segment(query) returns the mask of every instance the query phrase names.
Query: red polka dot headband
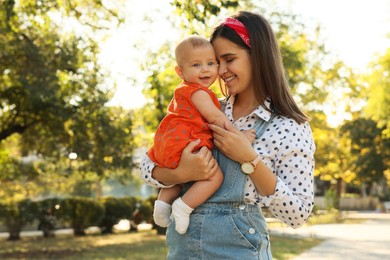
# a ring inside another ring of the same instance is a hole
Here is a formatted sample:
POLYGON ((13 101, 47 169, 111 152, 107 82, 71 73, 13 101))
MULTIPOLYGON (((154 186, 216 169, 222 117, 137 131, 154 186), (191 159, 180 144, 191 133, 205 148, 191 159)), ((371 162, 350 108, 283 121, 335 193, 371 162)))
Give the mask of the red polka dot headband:
POLYGON ((234 30, 240 37, 245 43, 248 47, 251 47, 250 42, 249 35, 247 30, 244 24, 235 18, 229 17, 225 19, 225 21, 221 24, 228 27, 234 30))

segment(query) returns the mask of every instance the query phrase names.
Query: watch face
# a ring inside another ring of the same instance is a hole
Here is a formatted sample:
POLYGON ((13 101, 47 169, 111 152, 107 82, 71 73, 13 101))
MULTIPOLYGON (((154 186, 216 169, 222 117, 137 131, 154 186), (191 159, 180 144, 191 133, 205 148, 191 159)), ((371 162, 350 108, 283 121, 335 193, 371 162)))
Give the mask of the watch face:
POLYGON ((250 174, 254 172, 254 168, 252 164, 247 162, 244 162, 241 166, 242 171, 247 174, 250 174))

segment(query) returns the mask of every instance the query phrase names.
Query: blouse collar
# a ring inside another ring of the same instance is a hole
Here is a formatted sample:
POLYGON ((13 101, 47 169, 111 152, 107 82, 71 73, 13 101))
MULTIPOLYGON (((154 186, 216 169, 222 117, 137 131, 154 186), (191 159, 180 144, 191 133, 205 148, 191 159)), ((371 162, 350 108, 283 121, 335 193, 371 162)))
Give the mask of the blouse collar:
MULTIPOLYGON (((271 105, 271 100, 272 99, 268 98, 264 101, 264 104, 260 104, 253 112, 248 115, 248 117, 255 115, 264 120, 268 122, 271 117, 271 113, 267 110, 264 107, 265 107, 268 109, 270 109, 271 105)), ((227 101, 226 108, 229 109, 230 107, 230 113, 232 113, 232 110, 235 98, 235 95, 231 95, 227 101)))

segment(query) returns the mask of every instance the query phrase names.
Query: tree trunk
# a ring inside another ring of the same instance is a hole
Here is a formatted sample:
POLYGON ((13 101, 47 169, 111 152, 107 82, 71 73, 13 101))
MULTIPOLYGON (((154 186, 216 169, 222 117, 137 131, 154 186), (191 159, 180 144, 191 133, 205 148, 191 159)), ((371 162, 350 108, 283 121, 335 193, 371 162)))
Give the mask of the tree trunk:
POLYGON ((20 230, 11 230, 13 231, 9 231, 9 235, 8 240, 11 241, 15 241, 20 240, 20 230))
POLYGON ((335 199, 334 204, 335 209, 340 209, 340 204, 342 189, 342 184, 343 182, 341 178, 339 178, 337 179, 336 188, 336 195, 335 199))
POLYGON ((98 179, 95 183, 95 195, 97 199, 102 197, 103 195, 102 187, 100 179, 99 181, 98 179))
POLYGON ((75 237, 76 236, 85 236, 86 234, 85 230, 82 228, 74 227, 73 229, 75 237))
POLYGON ((367 186, 365 182, 362 182, 361 187, 361 195, 363 198, 367 197, 367 193, 366 186, 367 186))

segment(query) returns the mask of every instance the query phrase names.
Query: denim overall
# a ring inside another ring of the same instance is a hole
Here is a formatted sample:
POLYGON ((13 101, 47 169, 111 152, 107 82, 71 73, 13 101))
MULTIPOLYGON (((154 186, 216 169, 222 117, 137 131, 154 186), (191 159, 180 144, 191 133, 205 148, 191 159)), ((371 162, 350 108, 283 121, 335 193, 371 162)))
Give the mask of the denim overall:
MULTIPOLYGON (((248 204, 244 201, 244 196, 246 180, 246 175, 241 172, 240 164, 230 159, 216 149, 214 149, 213 154, 224 174, 224 182, 214 195, 192 212, 189 227, 186 233, 181 235, 175 231, 175 224, 173 223, 168 227, 166 240, 169 248, 167 259, 192 259, 215 260, 238 259, 242 260, 259 259, 272 259, 270 248, 269 235, 264 217, 259 206, 248 204)), ((260 118, 255 125, 256 139, 262 135, 271 119, 267 122, 260 118)))

